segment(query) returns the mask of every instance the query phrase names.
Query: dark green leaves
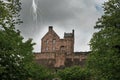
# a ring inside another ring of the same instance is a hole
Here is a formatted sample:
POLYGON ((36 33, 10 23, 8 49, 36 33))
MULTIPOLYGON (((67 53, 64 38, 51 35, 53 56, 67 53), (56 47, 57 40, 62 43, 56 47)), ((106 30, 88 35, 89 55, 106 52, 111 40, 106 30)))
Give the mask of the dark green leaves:
POLYGON ((93 79, 96 80, 116 80, 120 79, 120 75, 119 77, 120 71, 120 66, 119 68, 120 64, 120 0, 109 0, 108 2, 104 3, 104 12, 105 12, 103 16, 97 20, 99 21, 97 22, 95 28, 97 29, 101 29, 98 32, 94 33, 93 37, 90 42, 90 46, 92 51, 88 58, 88 61, 87 66, 91 71, 93 74, 93 79))
POLYGON ((62 80, 91 80, 91 75, 89 71, 90 70, 84 69, 86 68, 82 68, 79 66, 72 66, 74 67, 66 68, 65 69, 58 72, 58 74, 62 80))

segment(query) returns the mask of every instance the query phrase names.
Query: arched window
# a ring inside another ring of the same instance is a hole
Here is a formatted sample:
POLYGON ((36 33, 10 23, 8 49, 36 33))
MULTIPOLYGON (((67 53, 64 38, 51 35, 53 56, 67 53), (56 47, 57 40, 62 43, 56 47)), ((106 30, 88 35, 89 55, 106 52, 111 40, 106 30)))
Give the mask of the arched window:
POLYGON ((66 47, 62 46, 60 47, 60 51, 64 51, 65 49, 64 48, 66 47))

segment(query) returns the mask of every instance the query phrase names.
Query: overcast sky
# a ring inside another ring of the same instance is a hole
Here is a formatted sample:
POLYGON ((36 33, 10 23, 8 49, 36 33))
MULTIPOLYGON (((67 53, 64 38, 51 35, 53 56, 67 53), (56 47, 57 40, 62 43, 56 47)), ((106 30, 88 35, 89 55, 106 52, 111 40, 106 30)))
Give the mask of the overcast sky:
POLYGON ((22 4, 21 19, 25 22, 18 27, 21 31, 22 35, 24 36, 25 40, 29 38, 33 38, 33 42, 37 43, 36 44, 34 47, 34 52, 40 52, 41 50, 41 38, 46 34, 48 30, 48 26, 53 26, 53 28, 58 35, 62 38, 63 38, 64 34, 64 32, 72 32, 72 29, 76 30, 75 31, 75 51, 89 51, 90 49, 88 44, 93 34, 96 30, 94 30, 95 22, 96 22, 98 18, 100 18, 103 13, 102 5, 105 0, 35 0, 35 4, 33 4, 33 0, 22 0, 22 4), (36 10, 37 16, 35 13, 35 8, 36 6, 36 10), (34 9, 33 7, 34 5, 34 9))

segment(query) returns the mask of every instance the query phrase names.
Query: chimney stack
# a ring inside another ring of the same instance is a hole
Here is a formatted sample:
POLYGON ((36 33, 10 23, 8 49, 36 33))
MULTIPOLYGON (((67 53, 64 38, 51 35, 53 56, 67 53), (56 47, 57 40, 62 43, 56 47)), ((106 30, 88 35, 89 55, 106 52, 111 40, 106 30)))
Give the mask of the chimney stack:
POLYGON ((74 28, 72 31, 73 36, 74 38, 74 28))
POLYGON ((52 31, 53 30, 53 26, 49 26, 49 31, 52 31))

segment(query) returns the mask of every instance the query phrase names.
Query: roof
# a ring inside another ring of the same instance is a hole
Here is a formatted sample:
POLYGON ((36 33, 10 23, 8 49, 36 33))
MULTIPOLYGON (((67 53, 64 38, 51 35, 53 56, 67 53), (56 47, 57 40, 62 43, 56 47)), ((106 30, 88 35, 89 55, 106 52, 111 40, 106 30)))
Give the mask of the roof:
POLYGON ((41 38, 44 39, 47 35, 52 33, 52 35, 54 35, 58 37, 59 38, 60 38, 57 34, 50 25, 49 28, 48 32, 41 38))

